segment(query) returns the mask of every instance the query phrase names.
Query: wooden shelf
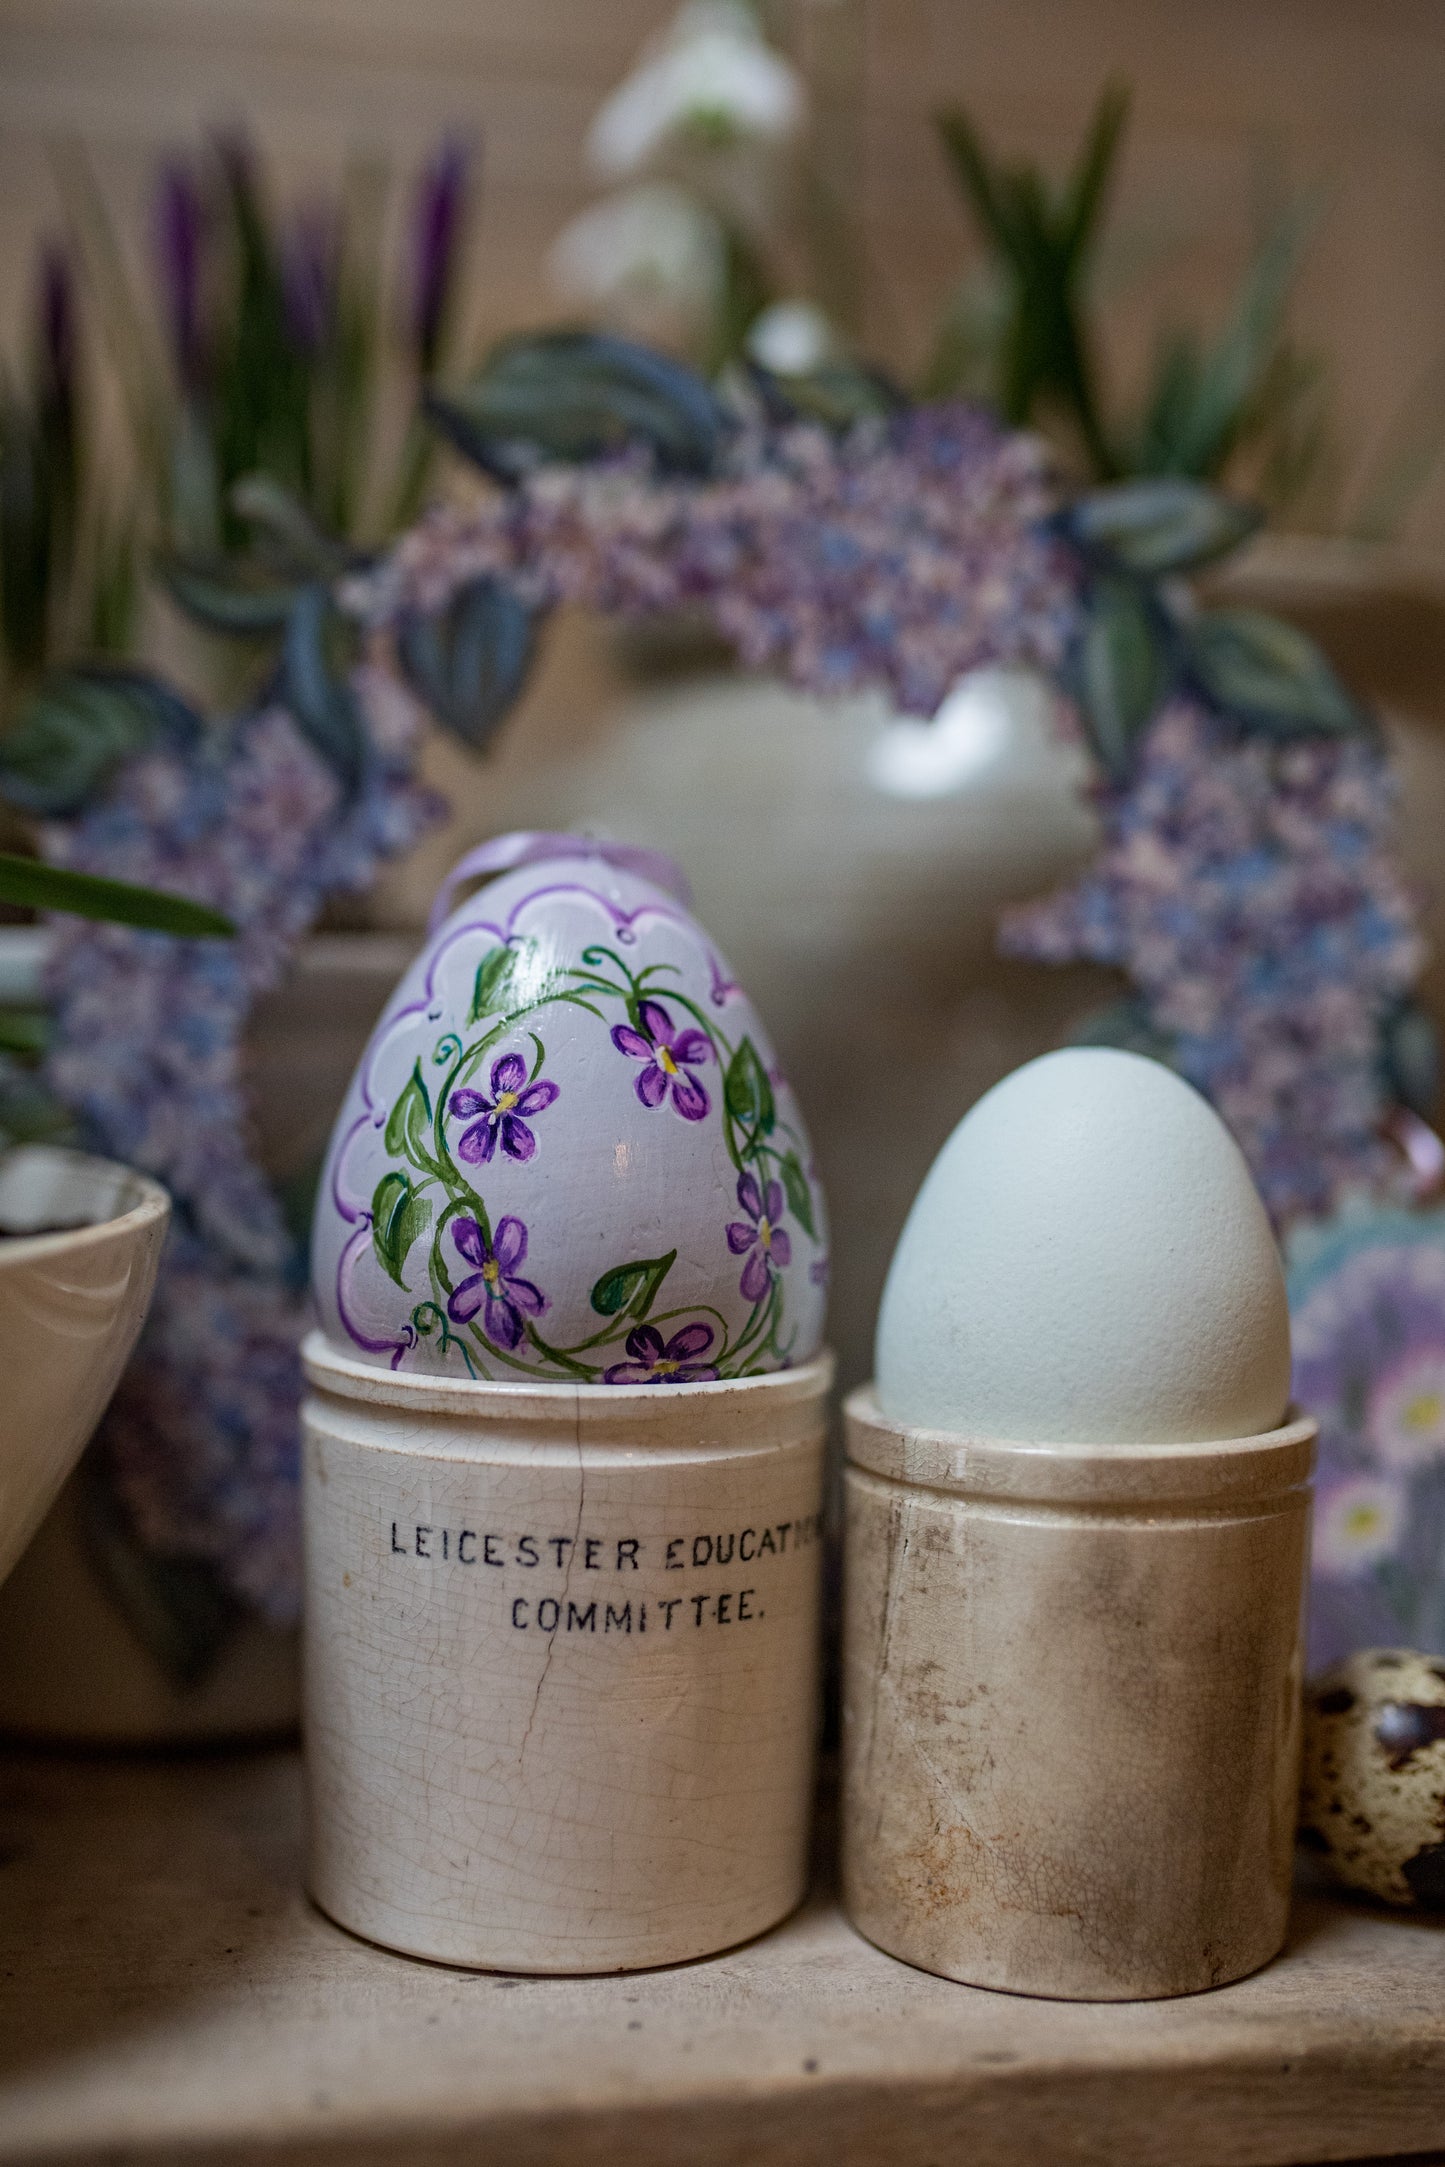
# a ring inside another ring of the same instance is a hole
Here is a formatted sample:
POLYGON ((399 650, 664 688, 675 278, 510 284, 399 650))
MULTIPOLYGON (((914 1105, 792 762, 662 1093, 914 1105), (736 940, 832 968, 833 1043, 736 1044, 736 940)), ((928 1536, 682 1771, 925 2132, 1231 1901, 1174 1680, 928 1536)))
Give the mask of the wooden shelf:
POLYGON ((0 1759, 0 2160, 58 2163, 391 2163, 408 2167, 873 2167, 1258 2167, 1426 2151, 1445 2144, 1445 1928, 1314 1894, 1298 1899, 1289 1953, 1253 1980, 1190 2001, 1126 2006, 1057 2005, 964 1988, 909 1970, 855 1937, 824 1888, 780 1930, 722 1958, 672 1970, 600 1980, 535 1980, 462 1973, 405 1960, 350 1938, 312 1910, 300 1891, 301 1787, 297 1756, 281 1752, 167 1764, 85 1762, 21 1754, 0 1759))

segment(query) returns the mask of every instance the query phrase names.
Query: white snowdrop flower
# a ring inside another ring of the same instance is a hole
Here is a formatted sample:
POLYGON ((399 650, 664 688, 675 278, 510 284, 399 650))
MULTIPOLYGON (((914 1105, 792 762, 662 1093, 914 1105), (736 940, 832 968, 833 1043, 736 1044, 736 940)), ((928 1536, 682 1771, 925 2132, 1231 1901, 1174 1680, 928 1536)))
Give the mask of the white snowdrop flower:
POLYGON ((602 106, 589 132, 588 150, 595 167, 604 175, 621 177, 641 171, 681 144, 727 147, 744 142, 766 145, 787 143, 799 130, 805 114, 805 91, 797 70, 765 42, 753 12, 738 0, 689 0, 659 42, 645 50, 639 65, 602 106))
POLYGON ((749 328, 745 344, 751 359, 777 375, 801 375, 816 369, 837 357, 838 344, 826 314, 814 304, 802 299, 780 300, 763 309, 749 328))
POLYGON ((1406 1470, 1445 1456, 1445 1348, 1427 1345, 1414 1351, 1380 1379, 1371 1395, 1367 1421, 1369 1435, 1381 1462, 1389 1468, 1406 1470))
POLYGON ((1331 1579, 1356 1579, 1393 1552, 1404 1529, 1406 1497, 1398 1481, 1362 1474, 1343 1479, 1322 1492, 1317 1499, 1314 1520, 1313 1557, 1315 1573, 1331 1579))
POLYGON ((723 243, 717 222, 706 209, 682 189, 659 180, 610 196, 576 216, 556 239, 549 254, 549 269, 560 291, 639 328, 670 315, 687 315, 709 309, 718 291, 723 271, 723 243))

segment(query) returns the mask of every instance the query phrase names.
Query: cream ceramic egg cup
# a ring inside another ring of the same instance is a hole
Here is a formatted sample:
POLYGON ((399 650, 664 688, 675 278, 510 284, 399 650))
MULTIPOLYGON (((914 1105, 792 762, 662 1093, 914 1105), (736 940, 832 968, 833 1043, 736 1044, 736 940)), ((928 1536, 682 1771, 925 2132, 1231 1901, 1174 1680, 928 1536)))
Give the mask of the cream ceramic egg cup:
POLYGON ((353 1931, 412 1954, 469 1966, 529 1972, 609 1972, 699 1958, 770 1927, 804 1894, 816 1728, 823 1443, 831 1358, 738 1381, 659 1386, 496 1384, 386 1371, 348 1357, 317 1333, 305 1345, 306 1733, 310 1799, 309 1886, 320 1906, 353 1931))
POLYGON ((0 1582, 15 1564, 96 1427, 140 1331, 151 1299, 170 1210, 169 1197, 157 1183, 120 1164, 52 1146, 18 1146, 0 1161, 0 1221, 9 1237, 0 1246, 0 1372, 5 1380, 0 1429, 0 1582))
POLYGON ((1257 1437, 1207 1443, 1115 1446, 1012 1443, 908 1426, 883 1416, 870 1386, 847 1402, 844 1866, 846 1907, 861 1932, 888 1952, 939 1975, 990 1988, 1070 1999, 1143 1999, 1191 1993, 1241 1977, 1269 1961, 1285 1938, 1299 1771, 1302 1605, 1315 1425, 1303 1419, 1257 1437))

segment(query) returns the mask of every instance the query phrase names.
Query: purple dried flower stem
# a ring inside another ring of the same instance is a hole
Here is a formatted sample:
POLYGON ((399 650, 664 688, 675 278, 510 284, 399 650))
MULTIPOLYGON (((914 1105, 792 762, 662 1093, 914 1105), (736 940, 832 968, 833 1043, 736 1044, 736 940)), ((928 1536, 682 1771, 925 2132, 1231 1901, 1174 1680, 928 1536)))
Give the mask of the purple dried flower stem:
POLYGON ((192 165, 173 159, 163 167, 158 185, 154 216, 154 250, 163 317, 169 334, 172 359, 178 381, 186 392, 193 393, 202 385, 205 363, 201 318, 202 259, 207 225, 204 199, 192 165))
POLYGON ((417 185, 407 262, 408 305, 405 332, 420 375, 429 377, 438 360, 455 288, 471 182, 472 148, 466 140, 454 135, 446 138, 424 168, 417 185))

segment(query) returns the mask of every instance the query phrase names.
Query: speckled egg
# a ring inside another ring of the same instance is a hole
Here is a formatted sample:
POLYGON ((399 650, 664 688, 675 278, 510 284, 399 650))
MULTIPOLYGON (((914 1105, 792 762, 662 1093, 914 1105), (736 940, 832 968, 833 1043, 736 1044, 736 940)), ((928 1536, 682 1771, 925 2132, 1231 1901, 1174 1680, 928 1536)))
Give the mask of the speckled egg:
POLYGON ((489 853, 513 865, 446 915, 392 995, 357 1071, 333 1133, 313 1227, 313 1288, 323 1327, 334 1342, 374 1365, 498 1381, 630 1384, 702 1382, 765 1372, 810 1359, 822 1343, 827 1227, 804 1123, 755 1010, 689 911, 680 874, 647 854, 570 837, 504 838, 489 853))
POLYGON ((1445 1906, 1445 1659, 1388 1648, 1355 1654, 1313 1682, 1306 1695, 1301 1840, 1320 1851, 1338 1881, 1397 1906, 1445 1906))

